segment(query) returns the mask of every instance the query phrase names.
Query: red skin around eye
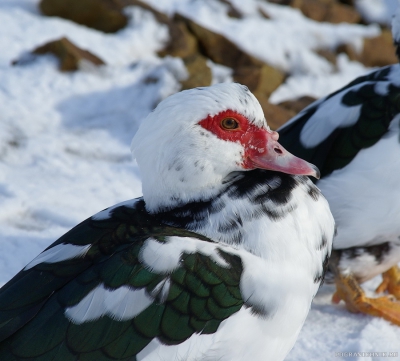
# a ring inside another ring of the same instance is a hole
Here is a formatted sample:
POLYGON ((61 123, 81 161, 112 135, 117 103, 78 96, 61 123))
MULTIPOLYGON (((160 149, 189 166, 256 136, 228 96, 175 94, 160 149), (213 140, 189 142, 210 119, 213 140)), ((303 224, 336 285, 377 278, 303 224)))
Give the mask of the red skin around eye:
POLYGON ((221 139, 229 141, 240 141, 242 136, 247 132, 250 127, 255 127, 254 125, 250 125, 248 119, 242 115, 236 112, 229 110, 221 112, 214 116, 213 117, 209 116, 199 122, 202 127, 210 131, 216 135, 221 139), (224 129, 221 125, 222 120, 226 118, 233 118, 239 123, 239 127, 235 129, 224 129))
POLYGON ((213 117, 209 116, 198 123, 201 126, 214 134, 219 138, 227 141, 240 142, 243 146, 245 150, 243 166, 246 169, 254 169, 254 166, 249 159, 249 153, 253 153, 255 152, 262 153, 266 151, 266 146, 268 139, 268 130, 260 128, 250 123, 246 117, 232 110, 227 110, 217 114, 213 117), (234 118, 239 123, 239 127, 235 129, 224 129, 221 125, 222 120, 226 118, 234 118))
POLYGON ((258 168, 298 175, 310 175, 319 179, 319 171, 315 166, 293 155, 284 149, 278 142, 279 136, 277 132, 265 128, 261 128, 251 124, 247 118, 240 114, 231 110, 226 110, 212 117, 209 116, 198 123, 200 126, 216 135, 219 138, 226 141, 237 142, 243 145, 242 165, 243 169, 253 169, 258 168), (224 118, 233 118, 238 122, 239 126, 235 129, 226 129, 222 127, 221 123, 224 118))

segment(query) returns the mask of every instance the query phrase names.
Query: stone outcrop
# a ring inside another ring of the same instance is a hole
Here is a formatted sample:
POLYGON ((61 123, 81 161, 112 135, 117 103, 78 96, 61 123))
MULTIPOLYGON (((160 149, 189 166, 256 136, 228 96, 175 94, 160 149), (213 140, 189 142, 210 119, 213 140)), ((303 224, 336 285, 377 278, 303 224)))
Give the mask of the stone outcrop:
POLYGON ((175 20, 185 24, 187 28, 193 35, 197 41, 199 52, 205 57, 209 58, 215 63, 224 65, 233 69, 233 77, 234 81, 247 85, 252 92, 260 99, 263 99, 263 103, 266 103, 271 93, 284 81, 285 75, 280 71, 272 67, 251 55, 247 53, 230 40, 223 36, 203 27, 192 20, 180 15, 176 15, 175 20))
POLYGON ((304 96, 297 99, 293 100, 286 101, 278 104, 272 104, 268 102, 265 98, 258 98, 263 109, 267 122, 271 129, 275 130, 284 124, 290 119, 296 115, 302 110, 317 99, 309 96, 304 96))
POLYGON ((232 18, 240 19, 244 16, 243 15, 229 0, 219 0, 219 1, 227 6, 227 15, 232 18))
POLYGON ((340 22, 355 23, 359 23, 361 20, 361 16, 351 4, 344 4, 343 1, 329 0, 269 0, 272 2, 283 5, 287 5, 298 9, 307 17, 313 20, 321 22, 342 23, 340 22))
POLYGON ((343 44, 337 48, 337 53, 344 53, 348 55, 349 59, 360 62, 366 66, 371 67, 379 67, 397 63, 398 61, 393 43, 391 32, 389 30, 383 29, 381 34, 376 37, 364 39, 362 52, 358 53, 350 44, 343 44))
POLYGON ((177 14, 174 19, 182 21, 186 24, 189 30, 193 33, 197 40, 202 53, 216 63, 224 65, 233 68, 241 66, 255 66, 253 65, 261 66, 263 62, 248 54, 231 41, 222 35, 214 32, 198 24, 192 20, 181 15, 177 14))
POLYGON ((244 84, 254 93, 256 97, 260 98, 264 98, 264 96, 267 100, 274 90, 275 90, 281 85, 284 80, 284 74, 278 70, 266 64, 261 65, 245 66, 241 66, 234 69, 233 76, 234 81, 244 84))
POLYGON ((203 56, 199 54, 195 54, 184 58, 183 59, 185 65, 189 76, 187 80, 181 81, 182 86, 182 90, 188 89, 196 87, 207 86, 211 85, 212 79, 212 75, 211 70, 207 64, 207 59, 203 56))
POLYGON ((162 50, 158 52, 158 55, 163 57, 167 55, 184 58, 198 53, 198 47, 197 40, 193 34, 187 29, 187 27, 183 21, 177 21, 173 22, 171 20, 168 24, 170 37, 169 41, 162 50))
POLYGON ((125 27, 127 23, 127 18, 123 13, 123 4, 118 0, 41 0, 39 7, 43 14, 49 16, 55 16, 71 20, 77 23, 108 33, 115 32, 125 27))
POLYGON ((317 99, 313 97, 309 96, 303 96, 296 99, 282 102, 278 104, 279 106, 284 108, 288 111, 293 112, 293 116, 294 115, 298 113, 317 99))
POLYGON ((81 49, 75 45, 70 41, 64 37, 58 40, 52 41, 33 50, 32 54, 45 54, 50 53, 56 56, 60 61, 60 65, 59 67, 61 71, 71 71, 78 70, 81 62, 84 60, 89 62, 95 65, 101 65, 105 64, 103 60, 86 50, 81 49))
MULTIPOLYGON (((206 64, 208 59, 215 63, 231 68, 234 81, 247 85, 259 100, 273 129, 278 127, 315 99, 306 97, 276 105, 270 104, 268 100, 272 92, 278 88, 285 80, 286 74, 246 52, 225 36, 209 30, 192 19, 177 13, 171 17, 155 9, 143 0, 41 0, 40 7, 43 13, 50 16, 59 16, 96 29, 107 32, 117 31, 127 25, 127 19, 123 12, 125 6, 136 6, 152 13, 157 22, 168 27, 170 38, 163 48, 157 54, 162 57, 169 56, 182 58, 188 73, 188 79, 181 81, 182 89, 211 85, 212 80, 211 68, 206 64)), ((390 31, 384 28, 380 36, 364 40, 362 52, 358 53, 348 44, 340 45, 336 50, 316 49, 316 53, 336 66, 336 57, 338 53, 345 52, 351 60, 358 61, 369 67, 383 66, 397 62, 390 31)), ((304 15, 316 21, 336 23, 362 23, 362 18, 355 8, 353 0, 268 0, 271 2, 299 9, 304 15)), ((97 65, 103 64, 102 60, 85 50, 78 48, 65 38, 40 46, 35 50, 35 54, 51 52, 60 58, 60 69, 64 71, 78 69, 82 58, 97 65)), ((244 16, 233 4, 232 0, 219 0, 225 8, 228 16, 239 19, 244 16)), ((259 14, 269 20, 269 15, 260 5, 259 14)))
POLYGON ((145 2, 138 0, 120 0, 123 6, 136 6, 150 12, 154 17, 158 23, 165 25, 168 27, 170 38, 164 48, 158 52, 159 56, 163 57, 167 55, 184 58, 193 55, 198 52, 197 41, 193 34, 189 32, 184 22, 173 19, 155 9, 145 2))
POLYGON ((265 98, 258 99, 263 109, 264 113, 266 119, 268 124, 272 130, 276 130, 296 114, 278 105, 269 103, 265 98))
POLYGON ((393 64, 398 62, 395 52, 391 31, 387 30, 382 30, 382 34, 377 37, 364 39, 364 43, 363 50, 358 60, 365 65, 371 67, 379 67, 384 66, 389 64, 393 64))

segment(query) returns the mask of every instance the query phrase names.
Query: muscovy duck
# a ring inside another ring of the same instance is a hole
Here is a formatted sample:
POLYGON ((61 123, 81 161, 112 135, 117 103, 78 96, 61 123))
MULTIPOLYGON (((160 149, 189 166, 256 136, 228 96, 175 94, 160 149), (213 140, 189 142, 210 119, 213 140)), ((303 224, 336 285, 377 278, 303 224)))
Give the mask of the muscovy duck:
POLYGON ((203 360, 240 361, 283 360, 293 345, 307 315, 312 300, 322 280, 330 252, 334 231, 334 221, 327 202, 307 175, 319 176, 316 167, 288 153, 278 142, 278 134, 268 127, 259 103, 246 87, 238 84, 220 84, 209 87, 192 89, 168 97, 143 121, 132 142, 132 149, 141 172, 143 187, 143 197, 115 205, 85 220, 48 247, 0 290, 0 360, 43 360, 82 361, 129 360, 142 361, 203 360))

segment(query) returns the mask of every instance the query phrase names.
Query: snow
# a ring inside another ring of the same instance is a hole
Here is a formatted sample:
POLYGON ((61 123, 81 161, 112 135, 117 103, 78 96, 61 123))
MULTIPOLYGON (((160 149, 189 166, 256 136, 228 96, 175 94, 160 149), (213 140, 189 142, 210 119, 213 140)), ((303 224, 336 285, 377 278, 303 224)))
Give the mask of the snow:
MULTIPOLYGON (((179 80, 186 76, 182 61, 171 58, 160 59, 155 54, 168 39, 167 28, 156 23, 152 15, 137 8, 126 8, 130 21, 126 28, 114 34, 107 34, 58 18, 46 18, 37 9, 38 0, 0 0, 0 281, 0 285, 7 281, 61 235, 86 218, 112 205, 141 195, 141 182, 137 166, 131 159, 129 144, 140 123, 160 100, 180 89, 179 80), (51 55, 26 60, 24 64, 12 67, 10 63, 36 47, 65 35, 77 45, 90 51, 104 60, 107 65, 97 68, 84 63, 79 71, 72 73, 59 73, 57 61, 51 55)), ((286 72, 288 76, 284 84, 272 94, 271 101, 278 102, 304 95, 321 97, 335 90, 358 76, 371 70, 341 54, 336 69, 323 58, 315 54, 316 49, 333 49, 339 44, 350 43, 358 50, 363 38, 374 36, 380 31, 376 24, 360 25, 318 23, 306 18, 297 10, 257 0, 236 0, 231 2, 246 15, 243 19, 228 18, 225 4, 214 1, 166 0, 148 0, 155 7, 170 14, 177 11, 226 36, 245 50, 286 72), (258 12, 259 6, 270 15, 270 20, 264 19, 258 12)), ((316 297, 298 341, 286 360, 381 360, 380 356, 346 357, 346 352, 400 352, 400 329, 381 319, 347 313, 342 304, 331 305, 332 286, 324 286, 316 297)), ((378 7, 381 15, 370 20, 389 23, 395 8, 391 0, 358 0, 357 5, 366 14, 375 14, 378 7)), ((231 70, 212 62, 214 82, 231 80, 231 70)), ((377 277, 365 286, 370 292, 380 283, 377 277)))
POLYGON ((362 45, 362 39, 366 37, 373 37, 379 35, 380 31, 377 25, 362 26, 343 23, 339 24, 320 23, 304 17, 299 10, 281 6, 262 1, 249 0, 243 1, 237 0, 232 2, 236 8, 246 14, 246 18, 239 20, 226 17, 226 5, 218 2, 202 1, 175 1, 174 6, 169 5, 174 1, 151 0, 147 1, 163 12, 172 7, 176 11, 192 19, 202 25, 225 36, 253 55, 286 72, 290 71, 293 74, 322 74, 333 70, 331 65, 324 59, 316 55, 312 50, 325 49, 334 49, 339 45, 345 43, 351 44, 355 49, 360 50, 362 45), (271 20, 267 21, 259 12, 259 7, 270 16, 271 20))
POLYGON ((399 0, 356 0, 355 5, 358 10, 364 19, 370 22, 374 22, 388 26, 392 25, 391 24, 393 14, 399 5, 399 0))

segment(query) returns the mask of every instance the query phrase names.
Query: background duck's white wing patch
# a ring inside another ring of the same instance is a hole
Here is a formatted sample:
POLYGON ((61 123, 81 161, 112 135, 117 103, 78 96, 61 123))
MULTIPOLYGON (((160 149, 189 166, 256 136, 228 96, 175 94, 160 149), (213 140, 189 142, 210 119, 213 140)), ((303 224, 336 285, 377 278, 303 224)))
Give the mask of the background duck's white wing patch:
POLYGON ((40 254, 26 266, 25 266, 24 270, 28 270, 33 267, 41 263, 55 263, 71 259, 80 257, 84 257, 92 245, 90 244, 83 246, 74 245, 70 244, 59 244, 46 250, 40 254))
POLYGON ((356 123, 359 117, 361 105, 350 107, 344 105, 340 102, 344 94, 340 93, 320 105, 315 113, 305 125, 301 132, 300 137, 301 143, 307 148, 315 147, 329 137, 329 136, 336 128, 350 126, 356 123))

